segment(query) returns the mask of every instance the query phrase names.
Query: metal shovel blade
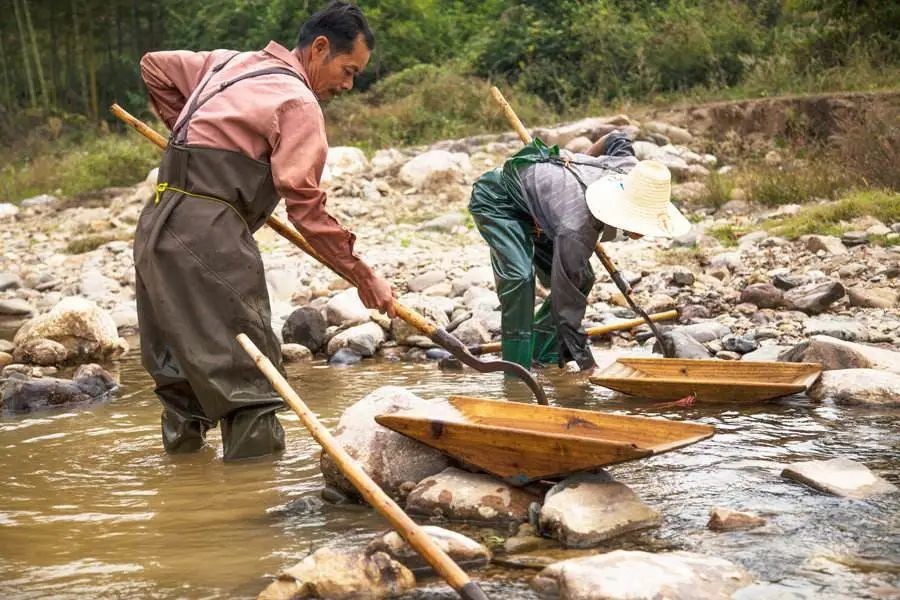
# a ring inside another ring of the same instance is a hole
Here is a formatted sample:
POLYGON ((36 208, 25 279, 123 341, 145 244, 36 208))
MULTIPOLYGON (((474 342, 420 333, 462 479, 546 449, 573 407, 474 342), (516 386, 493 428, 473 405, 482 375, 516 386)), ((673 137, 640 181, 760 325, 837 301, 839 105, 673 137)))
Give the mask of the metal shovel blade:
POLYGON ((545 392, 532 373, 519 364, 508 361, 498 360, 485 361, 472 355, 461 341, 443 329, 436 329, 431 337, 432 341, 444 348, 461 362, 481 373, 501 372, 519 378, 530 388, 540 405, 548 405, 548 400, 545 392))

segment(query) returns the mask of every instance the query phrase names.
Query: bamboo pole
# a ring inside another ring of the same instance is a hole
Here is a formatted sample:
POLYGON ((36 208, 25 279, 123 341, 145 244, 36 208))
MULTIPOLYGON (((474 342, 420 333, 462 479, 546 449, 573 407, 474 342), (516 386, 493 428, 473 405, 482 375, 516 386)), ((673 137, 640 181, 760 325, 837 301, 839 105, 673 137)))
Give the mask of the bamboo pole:
MULTIPOLYGON (((646 323, 645 318, 636 318, 607 325, 598 326, 586 329, 586 332, 589 338, 599 337, 617 331, 628 330, 639 326, 646 323)), ((501 342, 493 342, 471 347, 470 346, 469 351, 476 356, 489 353, 499 352, 501 349, 501 342)), ((664 312, 656 313, 648 315, 649 319, 655 322, 676 319, 678 316, 678 310, 672 310, 664 312)))
POLYGON ((322 424, 270 361, 263 355, 246 334, 241 333, 237 337, 238 341, 279 394, 296 414, 313 437, 334 461, 338 467, 371 506, 389 521, 401 536, 465 599, 478 600, 488 598, 481 589, 437 544, 423 529, 419 526, 384 492, 346 451, 322 424))

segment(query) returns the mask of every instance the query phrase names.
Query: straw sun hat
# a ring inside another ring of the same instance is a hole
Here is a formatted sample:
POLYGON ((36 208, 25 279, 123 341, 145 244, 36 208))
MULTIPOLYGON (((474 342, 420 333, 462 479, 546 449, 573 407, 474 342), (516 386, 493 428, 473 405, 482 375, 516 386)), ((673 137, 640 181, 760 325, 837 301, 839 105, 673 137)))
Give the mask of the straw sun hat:
POLYGON ((604 177, 588 186, 585 195, 588 208, 594 217, 612 227, 647 236, 664 237, 677 237, 688 232, 692 225, 670 201, 671 191, 671 177, 668 168, 659 161, 645 160, 637 163, 626 176, 604 177))

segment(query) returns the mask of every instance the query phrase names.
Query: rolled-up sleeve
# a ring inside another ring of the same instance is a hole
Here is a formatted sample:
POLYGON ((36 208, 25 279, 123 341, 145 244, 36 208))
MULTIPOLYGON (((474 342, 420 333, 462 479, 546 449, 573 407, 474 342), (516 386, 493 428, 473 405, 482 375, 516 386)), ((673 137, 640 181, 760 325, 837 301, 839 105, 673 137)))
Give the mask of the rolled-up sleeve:
POLYGON ((174 127, 177 119, 187 100, 203 75, 209 68, 213 52, 173 51, 145 53, 140 62, 141 76, 145 83, 154 109, 170 130, 174 127))
POLYGON ((278 192, 285 200, 289 220, 323 258, 358 283, 373 277, 371 270, 354 252, 355 235, 339 223, 326 209, 326 195, 320 184, 328 149, 323 115, 317 103, 304 99, 285 104, 275 115, 270 142, 273 149, 270 158, 274 183, 278 192))

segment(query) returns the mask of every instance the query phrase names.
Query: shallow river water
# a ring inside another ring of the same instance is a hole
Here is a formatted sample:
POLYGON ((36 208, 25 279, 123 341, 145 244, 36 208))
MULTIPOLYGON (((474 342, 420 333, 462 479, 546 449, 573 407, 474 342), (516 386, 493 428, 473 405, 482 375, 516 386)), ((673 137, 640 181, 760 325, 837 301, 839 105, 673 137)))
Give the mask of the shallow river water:
MULTIPOLYGON (((287 452, 275 460, 235 465, 222 464, 219 434, 210 435, 212 448, 195 455, 172 457, 163 454, 159 434, 159 408, 150 380, 134 358, 115 365, 123 383, 116 400, 91 407, 0 417, 0 598, 254 598, 273 574, 324 544, 357 544, 387 525, 368 508, 327 505, 319 501, 318 447, 292 413, 283 416, 288 442, 287 452)), ((699 421, 717 426, 717 436, 682 450, 609 468, 612 473, 664 516, 661 527, 613 540, 601 550, 623 548, 651 550, 683 549, 725 558, 745 566, 760 582, 740 598, 898 598, 900 582, 900 494, 859 502, 823 495, 779 476, 782 463, 842 456, 859 461, 895 483, 900 483, 900 411, 818 405, 797 397, 737 410, 708 407, 679 409, 615 398, 583 381, 560 378, 544 379, 552 404, 699 421), (705 529, 709 509, 716 505, 766 514, 770 524, 751 532, 715 533, 705 529)), ((522 384, 504 382, 502 376, 438 371, 434 365, 366 361, 348 368, 329 368, 320 362, 288 366, 291 383, 326 425, 333 428, 343 408, 381 385, 402 385, 427 398, 464 394, 531 401, 522 384)), ((473 574, 492 598, 535 599, 527 584, 534 571, 496 567, 473 574)), ((415 598, 452 598, 448 588, 435 581, 415 598)), ((469 535, 485 537, 490 531, 469 528, 469 535)))

